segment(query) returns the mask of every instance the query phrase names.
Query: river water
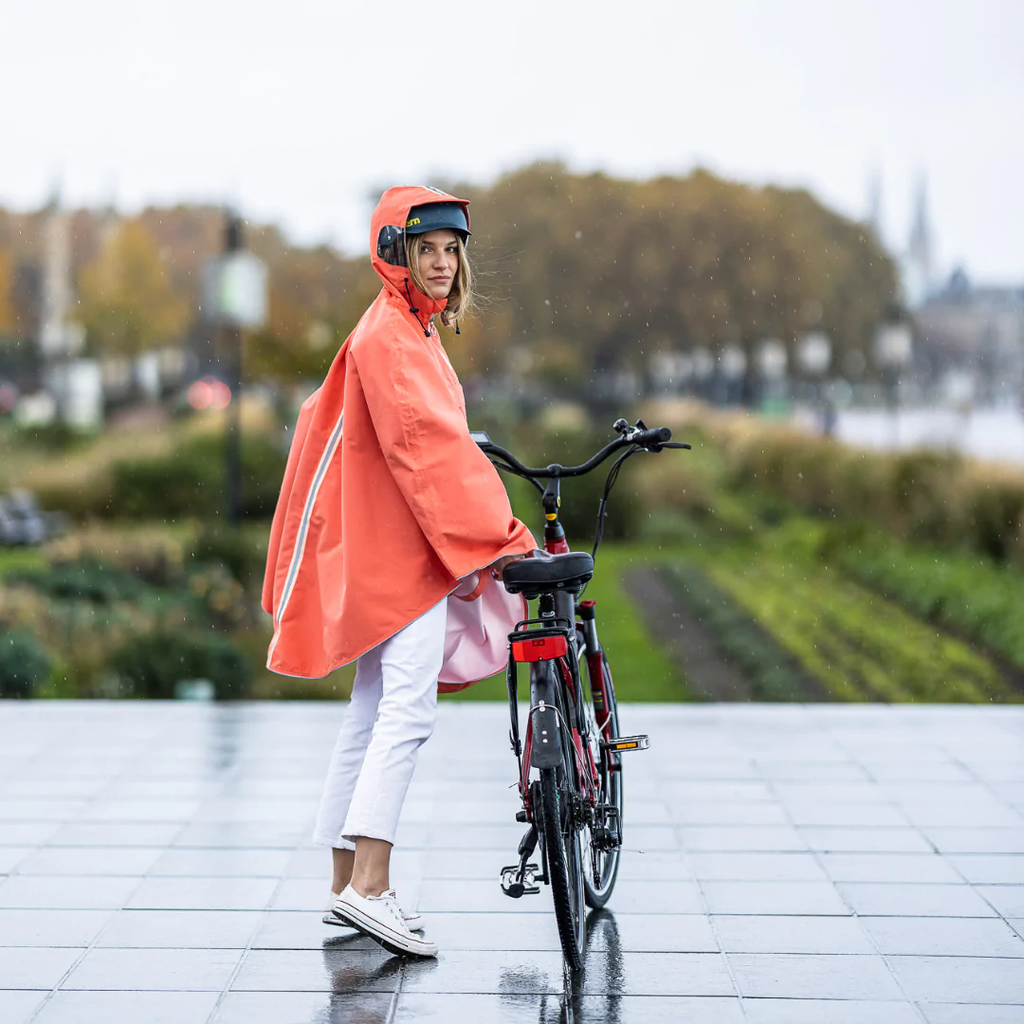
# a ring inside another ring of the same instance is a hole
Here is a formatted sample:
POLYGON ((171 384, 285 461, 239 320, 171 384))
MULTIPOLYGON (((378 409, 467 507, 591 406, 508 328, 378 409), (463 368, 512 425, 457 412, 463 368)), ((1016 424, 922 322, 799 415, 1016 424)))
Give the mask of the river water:
MULTIPOLYGON (((848 408, 838 412, 833 434, 840 440, 850 444, 886 450, 932 447, 958 451, 963 454, 985 460, 1024 465, 1024 412, 1011 407, 965 410, 937 407, 900 409, 896 412, 886 409, 848 408)), ((815 426, 815 417, 804 410, 794 417, 802 427, 815 426)))

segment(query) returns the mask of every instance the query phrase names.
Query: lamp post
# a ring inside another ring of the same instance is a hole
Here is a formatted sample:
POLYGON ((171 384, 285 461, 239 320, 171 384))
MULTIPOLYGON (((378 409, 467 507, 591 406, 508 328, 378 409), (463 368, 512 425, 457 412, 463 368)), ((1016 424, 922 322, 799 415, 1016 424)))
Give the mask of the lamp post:
POLYGON ((785 377, 788 359, 786 348, 782 341, 777 338, 766 338, 761 341, 756 350, 756 363, 761 383, 762 408, 770 411, 775 409, 777 403, 784 398, 782 383, 785 377))
POLYGON ((824 433, 827 421, 823 400, 823 379, 831 364, 832 341, 824 331, 816 330, 805 333, 799 340, 797 350, 798 361, 804 375, 812 380, 813 403, 824 433))
POLYGON ((738 397, 739 383, 747 369, 747 359, 745 351, 738 345, 730 344, 723 347, 719 357, 720 370, 724 383, 723 404, 731 404, 738 397))
POLYGON ((226 412, 225 457, 225 512, 228 522, 235 526, 241 521, 242 503, 241 418, 242 350, 243 329, 259 327, 265 322, 267 307, 267 273, 265 264, 243 248, 243 222, 237 212, 228 209, 225 213, 223 254, 209 261, 204 268, 205 304, 219 327, 222 347, 222 376, 230 391, 230 401, 226 412))
POLYGON ((901 372, 909 366, 912 358, 912 331, 908 321, 894 317, 879 326, 875 335, 875 356, 882 373, 887 399, 891 414, 891 447, 896 450, 899 446, 899 396, 901 372))

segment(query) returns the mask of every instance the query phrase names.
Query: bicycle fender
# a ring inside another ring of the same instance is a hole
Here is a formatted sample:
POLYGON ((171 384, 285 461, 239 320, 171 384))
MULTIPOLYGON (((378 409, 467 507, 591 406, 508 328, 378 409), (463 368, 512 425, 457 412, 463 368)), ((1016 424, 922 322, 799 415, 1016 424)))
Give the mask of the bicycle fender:
POLYGON ((551 663, 545 662, 531 666, 530 681, 532 737, 531 765, 538 768, 552 768, 562 764, 562 749, 559 718, 555 701, 553 670, 551 663))

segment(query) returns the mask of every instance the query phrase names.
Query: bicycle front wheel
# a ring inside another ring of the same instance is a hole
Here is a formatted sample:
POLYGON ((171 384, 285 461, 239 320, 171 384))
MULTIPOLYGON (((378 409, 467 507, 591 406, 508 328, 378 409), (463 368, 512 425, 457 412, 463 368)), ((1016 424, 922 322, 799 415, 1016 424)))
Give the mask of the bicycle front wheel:
POLYGON ((603 908, 609 900, 616 881, 621 851, 623 799, 621 755, 601 747, 601 740, 620 736, 618 711, 614 687, 607 659, 602 650, 601 655, 602 679, 590 679, 591 694, 601 693, 602 728, 598 726, 594 706, 587 705, 586 714, 593 750, 601 753, 598 762, 598 784, 595 799, 593 827, 584 830, 583 857, 585 899, 588 906, 596 909, 603 908))

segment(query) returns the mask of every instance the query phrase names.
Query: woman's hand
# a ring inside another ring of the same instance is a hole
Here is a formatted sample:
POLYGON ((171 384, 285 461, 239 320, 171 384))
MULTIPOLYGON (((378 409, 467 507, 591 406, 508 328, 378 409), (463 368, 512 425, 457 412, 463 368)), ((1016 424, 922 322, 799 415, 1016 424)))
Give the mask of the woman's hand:
POLYGON ((491 564, 489 568, 492 576, 498 580, 502 580, 505 568, 510 564, 524 559, 526 555, 510 555, 501 557, 491 564))

